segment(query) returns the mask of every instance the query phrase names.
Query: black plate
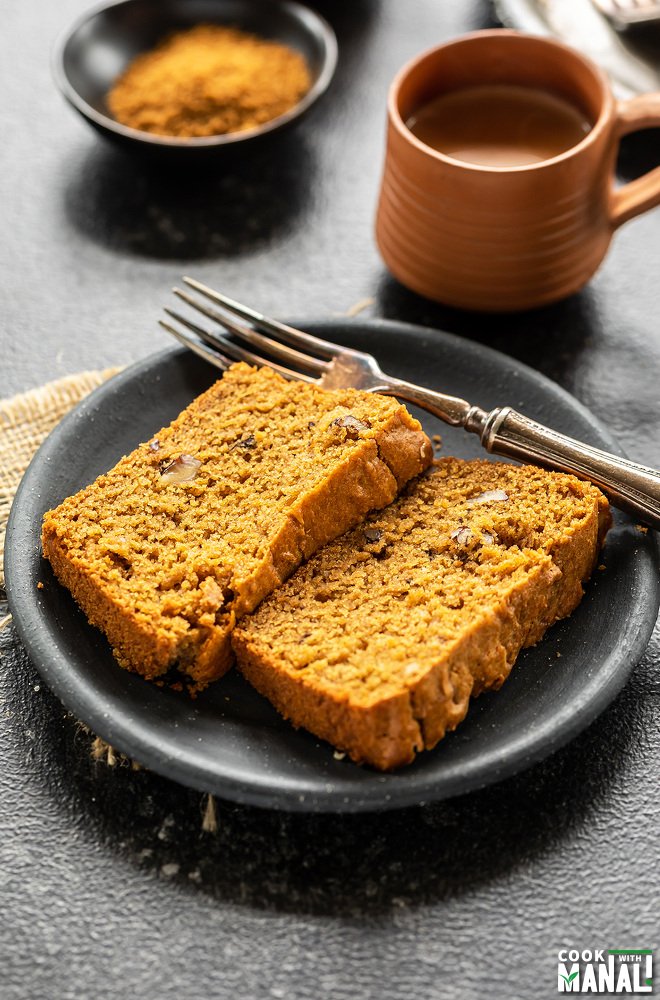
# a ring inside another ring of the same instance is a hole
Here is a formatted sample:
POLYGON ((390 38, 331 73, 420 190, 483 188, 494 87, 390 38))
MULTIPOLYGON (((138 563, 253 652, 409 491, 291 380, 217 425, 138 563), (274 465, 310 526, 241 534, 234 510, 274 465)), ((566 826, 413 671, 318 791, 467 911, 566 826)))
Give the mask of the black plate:
POLYGON ((294 0, 111 0, 83 14, 61 38, 53 53, 53 71, 57 83, 69 103, 101 134, 131 150, 162 158, 199 162, 248 148, 299 120, 328 88, 336 67, 337 43, 333 29, 319 14, 294 0), (169 34, 202 23, 208 23, 238 27, 248 32, 286 44, 303 54, 313 80, 310 89, 291 110, 253 129, 213 136, 187 138, 157 135, 124 126, 112 117, 107 106, 106 97, 115 80, 138 54, 149 50, 169 34))
MULTIPOLYGON (((178 781, 241 802, 293 810, 352 811, 397 807, 451 796, 501 779, 550 754, 588 725, 619 691, 650 637, 660 603, 655 537, 641 533, 631 520, 618 514, 603 555, 606 571, 596 573, 581 604, 571 617, 556 625, 535 648, 524 651, 502 691, 475 700, 465 722, 433 751, 421 754, 414 764, 388 776, 334 757, 332 748, 288 724, 233 671, 196 700, 154 686, 118 667, 103 636, 89 625, 66 591, 58 585, 40 554, 39 533, 42 513, 113 465, 117 459, 169 421, 214 379, 214 370, 189 353, 167 351, 136 364, 94 392, 59 425, 37 453, 18 491, 7 530, 5 568, 10 605, 19 634, 43 677, 73 713, 114 746, 151 769, 178 781)), ((314 333, 373 352, 391 374, 456 393, 488 408, 504 402, 593 445, 619 450, 609 434, 589 412, 560 388, 525 366, 483 346, 431 330, 394 323, 338 320, 304 325, 314 333)), ((420 413, 429 434, 442 433, 446 452, 465 457, 484 455, 475 436, 444 427, 420 413)))

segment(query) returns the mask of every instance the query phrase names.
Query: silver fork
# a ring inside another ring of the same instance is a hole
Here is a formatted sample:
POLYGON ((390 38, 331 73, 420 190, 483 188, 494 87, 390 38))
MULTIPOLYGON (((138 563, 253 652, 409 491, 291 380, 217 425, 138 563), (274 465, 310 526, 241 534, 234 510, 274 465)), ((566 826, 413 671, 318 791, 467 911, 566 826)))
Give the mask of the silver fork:
POLYGON ((286 378, 314 383, 326 389, 353 388, 395 396, 420 407, 449 424, 477 434, 488 452, 574 474, 595 484, 606 493, 614 505, 640 518, 655 528, 660 528, 660 471, 618 457, 563 435, 526 417, 506 405, 487 412, 465 400, 403 381, 383 373, 373 355, 340 346, 271 319, 221 294, 191 278, 184 277, 185 285, 203 296, 202 300, 179 288, 173 289, 176 295, 194 309, 233 335, 233 340, 218 332, 211 332, 171 309, 165 310, 169 317, 195 337, 161 319, 160 325, 185 346, 223 371, 235 361, 243 361, 257 366, 268 365, 286 378), (203 300, 207 300, 224 309, 223 314, 203 300), (251 325, 239 322, 226 312, 248 321, 251 325))
POLYGON ((591 0, 596 7, 619 28, 624 28, 632 25, 660 21, 660 0, 591 0))

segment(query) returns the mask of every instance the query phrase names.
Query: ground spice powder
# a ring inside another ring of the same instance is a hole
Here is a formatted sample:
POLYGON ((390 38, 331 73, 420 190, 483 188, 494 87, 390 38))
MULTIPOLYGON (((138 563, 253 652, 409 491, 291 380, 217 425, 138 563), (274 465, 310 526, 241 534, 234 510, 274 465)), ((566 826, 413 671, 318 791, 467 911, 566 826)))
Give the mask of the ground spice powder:
POLYGON ((124 125, 154 134, 187 137, 209 136, 245 130, 258 126, 288 111, 304 96, 311 84, 310 74, 304 58, 288 46, 252 35, 235 28, 211 25, 199 25, 167 37, 153 50, 137 57, 115 83, 108 96, 108 105, 113 116, 124 125))

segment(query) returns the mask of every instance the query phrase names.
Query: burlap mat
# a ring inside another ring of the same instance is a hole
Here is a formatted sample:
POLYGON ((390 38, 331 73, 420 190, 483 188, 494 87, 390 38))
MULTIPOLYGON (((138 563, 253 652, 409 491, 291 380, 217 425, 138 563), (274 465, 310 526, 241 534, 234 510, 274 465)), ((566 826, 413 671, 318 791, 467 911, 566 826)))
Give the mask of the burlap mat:
POLYGON ((5 531, 11 505, 18 485, 34 453, 48 434, 69 410, 91 391, 121 369, 112 368, 101 371, 88 371, 62 378, 30 391, 0 401, 0 587, 4 588, 3 562, 5 531))

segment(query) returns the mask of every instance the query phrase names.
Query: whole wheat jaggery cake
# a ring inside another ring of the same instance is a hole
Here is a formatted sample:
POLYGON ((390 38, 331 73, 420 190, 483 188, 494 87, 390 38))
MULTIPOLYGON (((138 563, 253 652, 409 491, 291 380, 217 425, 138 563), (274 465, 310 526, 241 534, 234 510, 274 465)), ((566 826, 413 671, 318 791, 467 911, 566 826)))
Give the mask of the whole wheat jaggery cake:
POLYGON ((351 390, 325 391, 310 384, 287 382, 270 369, 237 364, 175 419, 89 486, 44 515, 42 534, 43 551, 59 580, 70 590, 92 623, 104 631, 120 664, 153 679, 175 671, 199 688, 221 675, 231 662, 230 634, 237 618, 251 610, 319 547, 359 522, 370 511, 390 503, 401 487, 431 463, 431 446, 420 425, 396 399, 351 390))
POLYGON ((610 522, 609 505, 598 489, 575 478, 531 467, 447 458, 407 488, 393 504, 323 549, 238 627, 232 636, 239 667, 247 678, 286 717, 348 753, 356 761, 387 769, 412 761, 417 751, 432 747, 465 717, 471 696, 504 683, 521 648, 535 644, 554 621, 569 614, 579 602, 610 522))

